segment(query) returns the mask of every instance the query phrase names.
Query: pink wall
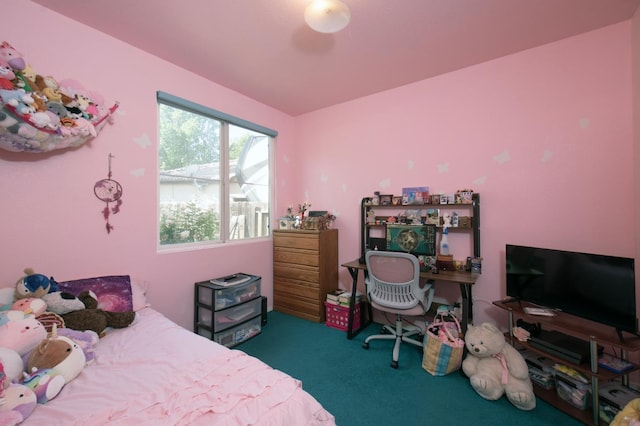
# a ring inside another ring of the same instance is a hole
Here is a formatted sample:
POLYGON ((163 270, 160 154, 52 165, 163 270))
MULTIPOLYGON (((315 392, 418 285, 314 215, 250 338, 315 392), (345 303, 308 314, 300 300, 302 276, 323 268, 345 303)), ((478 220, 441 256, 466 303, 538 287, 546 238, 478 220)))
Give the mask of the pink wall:
MULTIPOLYGON (((436 193, 471 187, 482 195, 482 237, 483 273, 475 289, 477 320, 505 318, 480 300, 492 300, 503 296, 504 243, 515 243, 634 256, 634 202, 631 97, 631 26, 628 22, 294 118, 217 85, 34 4, 15 1, 4 12, 12 16, 28 16, 33 27, 48 27, 46 44, 40 34, 24 31, 24 25, 10 19, 4 25, 4 37, 26 55, 36 71, 62 78, 74 78, 103 93, 108 101, 120 100, 121 108, 115 122, 87 147, 47 156, 0 152, 0 191, 4 206, 0 230, 4 238, 0 273, 3 284, 12 285, 27 265, 60 280, 124 272, 152 283, 149 297, 153 306, 187 328, 192 326, 192 282, 237 271, 262 275, 266 295, 272 292, 271 241, 169 254, 156 254, 156 90, 163 90, 277 130, 277 218, 289 205, 309 200, 313 209, 331 210, 338 218, 335 225, 340 229, 340 262, 359 256, 359 199, 376 191, 398 194, 403 186, 429 185, 436 193), (125 188, 122 212, 112 218, 115 229, 110 236, 104 230, 100 203, 92 194, 93 183, 106 176, 107 154, 114 154, 113 173, 125 188), (136 143, 145 134, 151 145, 136 143)), ((452 241, 455 257, 467 257, 463 241, 452 241)), ((437 291, 444 297, 457 297, 457 289, 440 285, 437 291)), ((341 287, 350 283, 347 272, 341 269, 341 287)))
MULTIPOLYGON (((633 154, 631 112, 630 22, 626 22, 534 49, 298 117, 297 132, 305 141, 299 144, 298 154, 310 160, 301 162, 297 172, 301 188, 299 199, 306 197, 316 207, 335 211, 340 232, 340 262, 357 258, 359 250, 358 200, 376 191, 397 194, 406 186, 428 185, 436 194, 470 187, 481 194, 483 274, 475 287, 477 321, 491 318, 503 322, 505 315, 485 302, 504 297, 504 247, 506 243, 539 246, 633 257, 635 248, 633 230, 634 216, 633 154)), ((460 243, 451 250, 457 259, 467 257, 469 249, 460 243)), ((435 290, 449 297, 457 295, 457 289, 442 284, 435 290)), ((341 285, 349 285, 349 275, 341 270, 341 285)))
POLYGON ((153 306, 185 327, 191 328, 193 319, 193 282, 240 271, 262 276, 266 294, 272 294, 272 264, 271 241, 186 252, 158 254, 156 250, 157 148, 156 90, 162 90, 279 131, 278 148, 285 154, 292 142, 294 123, 291 117, 177 67, 30 2, 12 1, 2 9, 5 16, 28 16, 31 28, 46 28, 46 35, 41 31, 26 31, 20 19, 10 19, 3 26, 3 37, 24 54, 37 73, 62 79, 75 78, 89 88, 100 91, 108 102, 119 101, 121 105, 113 126, 107 126, 97 139, 79 149, 48 155, 0 153, 0 193, 3 204, 0 229, 3 240, 0 261, 0 284, 13 286, 26 266, 61 280, 110 274, 128 274, 151 283, 149 298, 153 306), (111 221, 115 229, 110 235, 106 233, 101 211, 104 206, 93 194, 93 185, 97 180, 106 178, 108 153, 113 153, 113 177, 125 188, 121 210, 111 221))
MULTIPOLYGON (((633 131, 634 161, 634 180, 635 188, 634 195, 636 212, 640 211, 640 173, 637 172, 640 164, 640 69, 640 9, 638 9, 634 15, 632 22, 632 91, 633 131)), ((634 215, 635 225, 636 259, 640 257, 640 221, 637 220, 637 215, 634 215)), ((640 274, 636 274, 636 289, 640 280, 640 274)), ((640 300, 640 294, 636 294, 636 299, 640 300)))

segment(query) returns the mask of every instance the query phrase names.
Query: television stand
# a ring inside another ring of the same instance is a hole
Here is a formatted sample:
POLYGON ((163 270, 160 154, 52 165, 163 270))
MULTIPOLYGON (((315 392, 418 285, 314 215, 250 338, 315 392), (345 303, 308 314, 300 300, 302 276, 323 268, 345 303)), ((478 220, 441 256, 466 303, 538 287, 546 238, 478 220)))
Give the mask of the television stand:
MULTIPOLYGON (((572 336, 555 330, 540 330, 537 335, 532 335, 529 341, 530 345, 542 351, 549 353, 570 363, 579 365, 590 362, 590 342, 572 336)), ((601 345, 598 349, 598 354, 601 354, 603 348, 601 345)))
POLYGON ((517 347, 524 347, 560 363, 569 365, 589 378, 591 382, 592 404, 592 410, 580 410, 559 397, 556 392, 545 389, 534 383, 534 391, 538 397, 571 416, 586 424, 599 425, 600 421, 598 385, 599 381, 610 381, 621 377, 623 384, 628 385, 628 374, 639 369, 637 365, 626 371, 617 373, 603 368, 598 368, 599 345, 610 348, 619 353, 622 360, 627 361, 628 353, 640 351, 640 337, 630 333, 626 333, 610 327, 561 312, 552 317, 528 315, 524 310, 525 307, 535 307, 535 305, 525 302, 514 303, 507 301, 501 300, 493 302, 494 305, 508 312, 509 333, 508 338, 510 343, 517 347), (573 363, 544 347, 534 346, 534 341, 520 342, 513 336, 513 329, 516 325, 516 318, 521 318, 526 321, 539 323, 544 330, 559 332, 586 342, 589 348, 585 361, 579 364, 573 363))

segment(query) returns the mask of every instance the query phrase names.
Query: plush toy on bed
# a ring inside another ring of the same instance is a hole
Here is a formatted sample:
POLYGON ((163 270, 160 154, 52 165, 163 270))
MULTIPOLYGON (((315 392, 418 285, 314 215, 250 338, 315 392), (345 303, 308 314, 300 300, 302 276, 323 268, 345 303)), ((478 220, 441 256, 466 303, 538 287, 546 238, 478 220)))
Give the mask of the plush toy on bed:
POLYGON ((45 404, 57 396, 60 392, 65 384, 65 378, 58 370, 49 368, 50 369, 44 369, 36 370, 30 374, 24 373, 22 384, 26 386, 33 391, 39 404, 45 404))
POLYGON ((37 399, 33 391, 26 386, 19 384, 12 384, 5 389, 3 399, 4 403, 0 405, 0 425, 16 425, 24 421, 34 410, 37 404, 37 399))
POLYGON ((45 369, 54 369, 64 377, 64 384, 68 383, 76 377, 86 365, 86 359, 83 351, 77 343, 68 337, 58 335, 55 329, 51 336, 43 340, 30 354, 27 363, 27 372, 34 372, 45 369))
POLYGON ((98 342, 99 337, 97 333, 91 330, 80 331, 67 328, 58 328, 57 331, 58 335, 68 337, 77 343, 84 352, 86 360, 86 365, 90 365, 95 359, 95 347, 98 342))
POLYGON ((23 363, 22 359, 18 353, 10 349, 0 347, 0 425, 16 425, 22 422, 32 413, 36 406, 36 397, 33 391, 26 386, 18 383, 23 371, 23 363))
POLYGON ((19 299, 12 304, 9 310, 14 310, 21 311, 26 314, 33 314, 37 317, 39 315, 43 314, 47 309, 47 305, 44 300, 39 298, 27 297, 28 298, 19 299))
POLYGON ((135 318, 135 311, 121 312, 114 312, 106 311, 97 308, 98 304, 97 299, 88 291, 84 291, 77 296, 84 304, 87 309, 71 312, 61 315, 67 328, 83 331, 88 330, 92 330, 101 336, 107 327, 120 328, 128 327, 132 323, 135 318))
POLYGON ((31 314, 26 315, 21 311, 11 311, 0 312, 0 346, 14 350, 21 356, 28 354, 34 348, 46 337, 47 333, 43 325, 31 314))
POLYGON ((42 274, 37 274, 30 268, 25 268, 24 271, 26 275, 20 278, 16 283, 15 296, 16 299, 20 299, 29 297, 42 298, 45 294, 59 290, 58 285, 53 278, 48 278, 42 274))
MULTIPOLYGON (((0 363, 4 370, 4 388, 6 388, 10 383, 19 381, 21 380, 24 368, 24 364, 20 354, 13 350, 5 347, 0 347, 0 363)), ((0 392, 3 388, 3 386, 0 386, 0 392)))
POLYGON ((521 354, 505 340, 503 333, 492 323, 483 323, 478 326, 469 325, 465 338, 465 343, 468 353, 462 364, 463 371, 469 377, 472 387, 479 395, 488 400, 498 400, 504 393, 513 405, 522 410, 531 410, 535 408, 536 401, 527 366, 521 354))
POLYGON ((60 291, 56 291, 45 294, 42 298, 46 303, 48 311, 61 315, 70 312, 85 309, 84 303, 71 293, 60 291))

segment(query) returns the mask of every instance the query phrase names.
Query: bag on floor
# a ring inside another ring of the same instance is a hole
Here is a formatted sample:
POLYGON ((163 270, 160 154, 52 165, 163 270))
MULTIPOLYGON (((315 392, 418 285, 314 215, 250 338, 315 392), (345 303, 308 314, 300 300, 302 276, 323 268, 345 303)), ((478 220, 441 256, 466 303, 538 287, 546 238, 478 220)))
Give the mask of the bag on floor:
POLYGON ((458 319, 450 312, 438 312, 435 317, 433 322, 427 326, 423 351, 423 359, 422 366, 426 371, 435 376, 443 376, 458 370, 461 366, 465 344, 462 338, 462 332, 458 319))

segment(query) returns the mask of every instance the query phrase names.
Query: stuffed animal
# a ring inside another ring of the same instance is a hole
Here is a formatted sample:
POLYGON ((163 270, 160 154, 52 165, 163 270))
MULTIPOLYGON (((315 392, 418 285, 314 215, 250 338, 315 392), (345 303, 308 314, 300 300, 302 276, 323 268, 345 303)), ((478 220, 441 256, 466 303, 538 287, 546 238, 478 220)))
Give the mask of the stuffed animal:
POLYGON ((25 268, 24 272, 26 275, 20 278, 16 283, 15 298, 18 299, 29 297, 41 298, 48 293, 58 291, 59 287, 53 278, 48 278, 42 274, 37 274, 30 268, 25 268))
POLYGON ((85 366, 86 360, 84 353, 77 343, 67 337, 58 335, 54 329, 51 337, 44 339, 40 343, 30 354, 27 363, 27 371, 31 372, 43 369, 54 369, 64 377, 65 384, 74 379, 82 370, 85 366))
POLYGON ((4 103, 4 104, 9 105, 14 108, 17 113, 23 115, 27 115, 35 112, 35 107, 33 107, 34 101, 31 95, 27 93, 24 89, 8 90, 0 89, 0 97, 4 103))
POLYGON ((48 311, 61 315, 70 312, 85 309, 85 304, 79 299, 71 293, 60 291, 48 293, 41 297, 46 302, 48 311))
POLYGON ((28 92, 33 92, 38 90, 34 80, 35 80, 36 73, 35 72, 30 64, 26 64, 25 68, 20 71, 16 71, 16 75, 21 82, 19 86, 28 92))
POLYGON ((77 296, 84 304, 87 309, 71 312, 61 315, 67 328, 83 331, 88 330, 95 331, 100 337, 107 327, 120 328, 124 328, 130 325, 135 318, 135 312, 131 311, 127 312, 113 312, 97 309, 97 299, 89 291, 84 291, 77 296))
POLYGON ((59 329, 65 327, 64 321, 61 316, 53 312, 47 311, 37 316, 36 317, 37 321, 41 323, 44 327, 47 333, 51 333, 54 327, 59 329))
POLYGON ((12 90, 14 88, 12 80, 14 80, 16 76, 9 64, 4 60, 0 58, 0 88, 8 90, 12 90))
MULTIPOLYGON (((0 347, 0 363, 3 367, 6 381, 4 385, 5 389, 11 382, 18 382, 22 377, 24 368, 24 364, 20 354, 14 350, 4 347, 0 347)), ((0 387, 0 392, 2 391, 3 387, 0 387)))
POLYGON ((46 338, 46 331, 43 325, 31 314, 26 315, 21 311, 9 311, 0 312, 0 347, 12 349, 22 356, 26 355, 44 339, 46 338))
POLYGON ((52 312, 47 312, 48 304, 42 299, 28 297, 28 298, 19 299, 12 304, 9 309, 14 310, 21 311, 25 314, 33 314, 38 322, 43 325, 47 333, 51 331, 54 323, 60 327, 64 327, 64 322, 60 316, 52 312))
POLYGON ((18 120, 9 115, 5 111, 0 110, 0 126, 6 129, 10 133, 22 136, 25 136, 25 132, 26 134, 24 123, 18 122, 18 120))
POLYGON ((24 421, 33 411, 36 407, 37 403, 37 398, 33 391, 26 386, 19 384, 11 384, 4 392, 4 403, 0 405, 0 425, 16 425, 24 421))
POLYGON ((34 314, 36 317, 41 314, 45 312, 47 308, 47 303, 42 299, 38 298, 26 297, 28 298, 19 299, 12 304, 10 310, 14 310, 21 311, 26 314, 34 314))
POLYGON ((86 365, 90 365, 95 359, 95 347, 98 342, 99 338, 98 334, 91 330, 81 331, 68 328, 58 328, 57 331, 58 335, 68 337, 78 344, 78 345, 84 352, 86 361, 86 365))
POLYGON ((63 108, 67 104, 73 101, 73 98, 63 94, 60 92, 58 83, 52 76, 48 76, 36 75, 34 82, 36 86, 39 93, 40 94, 46 97, 49 102, 57 103, 63 108))
POLYGON ((39 369, 41 370, 36 370, 30 374, 24 373, 24 378, 22 384, 26 386, 33 391, 39 404, 44 404, 56 397, 65 385, 65 378, 60 372, 55 369, 39 369))
POLYGON ((526 363, 520 353, 506 341, 502 332, 493 324, 485 322, 478 326, 469 325, 465 338, 465 344, 468 352, 462 364, 463 371, 469 377, 472 387, 479 395, 488 400, 497 400, 505 393, 507 398, 513 405, 522 410, 533 410, 537 404, 526 363))
POLYGON ((6 61, 10 65, 13 70, 17 70, 19 71, 24 70, 26 66, 26 62, 21 54, 15 49, 7 42, 3 41, 0 45, 0 58, 6 61))

